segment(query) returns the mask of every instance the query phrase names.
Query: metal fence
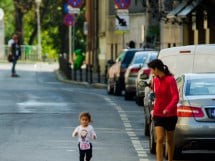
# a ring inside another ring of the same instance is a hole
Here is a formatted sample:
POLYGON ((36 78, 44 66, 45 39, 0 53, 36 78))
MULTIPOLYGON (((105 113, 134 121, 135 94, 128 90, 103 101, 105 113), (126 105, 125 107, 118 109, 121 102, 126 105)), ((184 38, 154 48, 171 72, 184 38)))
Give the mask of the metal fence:
MULTIPOLYGON (((20 60, 24 60, 37 61, 39 60, 38 51, 38 50, 37 46, 31 45, 21 45, 21 49, 22 53, 20 60)), ((4 46, 0 46, 1 53, 0 54, 0 59, 5 60, 7 60, 8 52, 8 46, 6 45, 2 45, 4 46)))
MULTIPOLYGON (((70 62, 68 62, 66 54, 59 54, 59 61, 58 59, 59 65, 59 70, 64 73, 64 74, 68 80, 72 80, 80 82, 99 83, 106 83, 106 73, 105 75, 101 75, 99 67, 96 71, 94 70, 92 65, 88 65, 84 64, 81 69, 75 70, 70 62)), ((38 53, 37 46, 23 45, 21 47, 22 54, 20 60, 25 61, 41 61, 39 58, 38 53)), ((5 52, 0 52, 0 59, 6 61, 7 61, 8 51, 8 46, 6 45, 5 44, 2 48, 0 45, 0 51, 4 51, 5 52)), ((42 61, 51 61, 44 57, 42 57, 42 61)))

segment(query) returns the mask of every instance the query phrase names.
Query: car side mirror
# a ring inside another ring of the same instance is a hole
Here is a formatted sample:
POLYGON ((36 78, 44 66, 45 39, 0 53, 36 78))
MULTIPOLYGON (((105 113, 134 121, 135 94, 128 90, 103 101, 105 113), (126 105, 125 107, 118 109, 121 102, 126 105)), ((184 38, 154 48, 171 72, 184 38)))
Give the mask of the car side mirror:
POLYGON ((150 85, 145 81, 142 80, 138 82, 138 85, 141 87, 146 87, 150 85))
POLYGON ((155 99, 155 93, 153 92, 151 92, 149 97, 151 101, 154 101, 155 99))
POLYGON ((140 79, 143 80, 144 80, 148 79, 148 75, 143 73, 143 74, 140 75, 140 79))

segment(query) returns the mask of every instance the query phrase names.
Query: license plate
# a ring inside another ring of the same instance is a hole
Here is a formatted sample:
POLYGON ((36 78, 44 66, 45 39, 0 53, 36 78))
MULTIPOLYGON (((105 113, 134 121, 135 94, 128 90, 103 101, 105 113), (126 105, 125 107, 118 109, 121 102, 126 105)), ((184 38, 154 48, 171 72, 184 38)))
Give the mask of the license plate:
POLYGON ((211 109, 210 112, 211 110, 210 115, 211 113, 211 118, 215 118, 215 109, 211 109))

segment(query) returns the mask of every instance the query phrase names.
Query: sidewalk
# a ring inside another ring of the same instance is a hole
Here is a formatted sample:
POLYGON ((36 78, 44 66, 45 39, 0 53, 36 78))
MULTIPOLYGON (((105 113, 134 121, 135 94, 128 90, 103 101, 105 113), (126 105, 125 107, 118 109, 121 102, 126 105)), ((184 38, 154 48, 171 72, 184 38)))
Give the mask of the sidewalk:
MULTIPOLYGON (((80 75, 78 71, 77 74, 77 79, 75 80, 72 79, 72 80, 67 79, 63 72, 60 71, 59 64, 58 62, 51 63, 45 62, 23 62, 19 61, 17 64, 16 68, 18 72, 18 75, 22 70, 24 71, 29 70, 40 71, 41 69, 41 68, 45 71, 51 72, 55 72, 56 75, 58 80, 62 82, 78 85, 90 86, 96 88, 100 88, 104 89, 106 88, 106 84, 103 76, 101 79, 101 83, 97 83, 97 77, 96 73, 93 73, 93 79, 92 83, 90 83, 86 81, 86 77, 85 70, 83 70, 83 79, 84 80, 80 81, 80 75), (27 66, 30 65, 30 67, 27 66)), ((8 61, 1 61, 0 68, 4 70, 8 70, 8 74, 10 74, 10 72, 12 64, 7 62, 8 61)), ((89 80, 91 79, 89 78, 88 78, 89 80)), ((73 76, 72 77, 73 79, 73 76)))
MULTIPOLYGON (((86 70, 83 70, 82 77, 83 75, 82 80, 82 82, 80 78, 80 74, 77 70, 76 76, 76 80, 72 79, 72 80, 67 79, 63 72, 62 72, 58 69, 59 70, 55 70, 55 72, 59 81, 67 83, 69 83, 77 85, 82 85, 86 86, 90 87, 89 86, 97 88, 105 89, 106 88, 106 84, 104 82, 104 78, 101 79, 101 83, 96 83, 96 81, 95 80, 99 78, 97 77, 96 73, 94 73, 92 74, 92 78, 93 82, 91 83, 87 82, 86 79, 86 73, 84 71, 86 70)), ((73 74, 72 77, 73 79, 74 77, 74 73, 71 74, 73 74)), ((90 79, 89 77, 88 79, 90 79)))

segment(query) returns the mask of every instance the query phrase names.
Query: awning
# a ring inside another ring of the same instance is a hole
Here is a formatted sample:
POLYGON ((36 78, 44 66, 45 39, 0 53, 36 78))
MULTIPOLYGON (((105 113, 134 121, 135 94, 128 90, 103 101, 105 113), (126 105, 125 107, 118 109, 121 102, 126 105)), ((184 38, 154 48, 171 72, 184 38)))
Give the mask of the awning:
POLYGON ((173 18, 178 17, 176 16, 183 18, 187 16, 192 10, 200 4, 202 0, 195 0, 187 1, 188 0, 184 1, 178 5, 175 9, 169 12, 166 17, 170 19, 173 18))
POLYGON ((197 1, 193 1, 188 5, 181 11, 176 15, 182 18, 185 18, 190 12, 200 4, 202 0, 195 0, 197 1))
POLYGON ((176 17, 177 14, 182 10, 184 9, 182 8, 185 8, 187 4, 187 1, 184 1, 178 5, 175 9, 171 11, 167 14, 167 18, 172 18, 176 17))

